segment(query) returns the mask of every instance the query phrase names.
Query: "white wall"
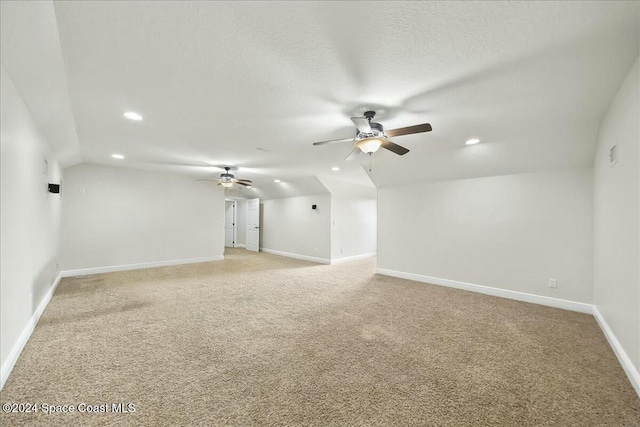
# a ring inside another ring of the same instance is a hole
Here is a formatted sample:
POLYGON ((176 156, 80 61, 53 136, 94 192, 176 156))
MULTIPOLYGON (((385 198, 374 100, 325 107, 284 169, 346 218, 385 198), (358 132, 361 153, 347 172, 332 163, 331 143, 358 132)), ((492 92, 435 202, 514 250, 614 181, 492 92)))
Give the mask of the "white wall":
POLYGON ((332 261, 346 258, 375 253, 377 244, 377 192, 371 181, 369 186, 361 185, 330 177, 318 177, 331 194, 331 257, 332 261))
POLYGON ((332 210, 331 253, 332 260, 376 253, 377 243, 377 198, 362 197, 364 198, 345 197, 332 194, 331 201, 332 210))
POLYGON ((587 303, 592 303, 592 178, 590 170, 573 170, 501 176, 378 189, 378 268, 426 276, 587 303), (558 289, 549 289, 548 278, 558 278, 558 289))
POLYGON ((62 217, 62 270, 71 270, 184 260, 213 259, 222 257, 224 249, 224 191, 213 182, 199 182, 191 177, 137 171, 121 168, 84 164, 65 170, 65 200, 62 217))
POLYGON ((31 330, 20 336, 29 326, 30 320, 56 280, 60 253, 60 224, 61 200, 59 195, 48 193, 47 183, 60 183, 61 170, 45 139, 35 123, 6 70, 1 66, 1 134, 0 221, 1 225, 0 274, 0 320, 1 328, 0 355, 2 366, 2 382, 3 384, 31 330), (48 162, 48 173, 42 172, 45 158, 48 162))
POLYGON ((640 368, 640 161, 640 65, 637 61, 625 80, 602 122, 594 160, 594 271, 595 305, 638 371, 640 368), (617 144, 620 160, 614 166, 609 165, 609 148, 617 144))
POLYGON ((261 203, 261 248, 267 251, 275 251, 305 257, 318 258, 329 263, 331 256, 331 195, 306 196, 280 199, 266 200, 261 203), (312 209, 313 204, 317 204, 317 210, 312 209))

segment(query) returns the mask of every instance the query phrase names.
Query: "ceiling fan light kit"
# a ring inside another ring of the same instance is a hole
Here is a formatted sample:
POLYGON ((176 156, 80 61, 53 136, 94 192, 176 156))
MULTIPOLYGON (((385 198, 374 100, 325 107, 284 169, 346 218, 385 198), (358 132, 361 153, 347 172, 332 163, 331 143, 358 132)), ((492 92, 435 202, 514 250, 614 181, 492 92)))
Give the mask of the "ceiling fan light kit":
POLYGON ((355 146, 359 148, 363 152, 369 154, 376 152, 382 145, 384 141, 383 137, 370 137, 362 139, 356 141, 355 146))

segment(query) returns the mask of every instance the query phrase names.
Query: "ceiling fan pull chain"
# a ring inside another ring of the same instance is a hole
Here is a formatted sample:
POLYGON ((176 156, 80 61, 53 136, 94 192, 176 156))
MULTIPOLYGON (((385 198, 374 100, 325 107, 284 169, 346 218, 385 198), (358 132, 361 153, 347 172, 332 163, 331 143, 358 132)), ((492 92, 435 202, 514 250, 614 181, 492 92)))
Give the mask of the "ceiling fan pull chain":
POLYGON ((372 163, 373 157, 372 159, 372 154, 371 152, 367 154, 369 154, 369 172, 373 171, 372 170, 372 163))

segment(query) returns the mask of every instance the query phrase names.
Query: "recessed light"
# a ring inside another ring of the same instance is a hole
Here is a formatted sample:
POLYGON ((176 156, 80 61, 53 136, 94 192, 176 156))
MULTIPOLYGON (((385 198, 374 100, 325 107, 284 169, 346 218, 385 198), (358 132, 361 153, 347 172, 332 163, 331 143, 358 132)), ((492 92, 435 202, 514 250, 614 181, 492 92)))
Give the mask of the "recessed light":
POLYGON ((466 145, 471 145, 476 144, 480 142, 480 140, 476 138, 472 138, 474 139, 470 139, 465 142, 466 145))
POLYGON ((127 118, 131 120, 138 121, 144 120, 143 119, 143 117, 139 114, 135 112, 125 112, 124 115, 127 118))
POLYGON ((278 179, 275 179, 274 181, 275 183, 279 183, 282 181, 278 179))
POLYGON ((124 155, 118 154, 112 154, 112 158, 117 159, 123 159, 125 158, 124 155))
POLYGON ((338 171, 341 169, 338 167, 332 167, 332 171, 338 171))

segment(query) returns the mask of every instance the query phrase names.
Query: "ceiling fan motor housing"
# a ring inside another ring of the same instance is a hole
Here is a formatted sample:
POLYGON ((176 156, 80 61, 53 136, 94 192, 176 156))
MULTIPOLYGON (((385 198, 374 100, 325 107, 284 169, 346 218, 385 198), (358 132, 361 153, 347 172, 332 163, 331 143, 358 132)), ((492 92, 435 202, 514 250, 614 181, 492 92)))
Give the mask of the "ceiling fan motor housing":
POLYGON ((356 138, 358 140, 366 138, 379 137, 385 138, 383 126, 379 123, 374 122, 370 122, 369 124, 372 132, 364 132, 357 129, 356 138))
POLYGON ((373 131, 383 132, 383 128, 382 124, 375 122, 370 122, 370 126, 372 130, 373 131))

